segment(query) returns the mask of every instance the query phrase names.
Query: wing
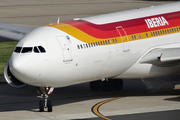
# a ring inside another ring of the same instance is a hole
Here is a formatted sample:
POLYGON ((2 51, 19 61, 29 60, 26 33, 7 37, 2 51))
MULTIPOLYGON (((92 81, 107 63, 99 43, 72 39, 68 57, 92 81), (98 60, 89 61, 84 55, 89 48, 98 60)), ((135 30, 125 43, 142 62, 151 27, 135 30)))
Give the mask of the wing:
POLYGON ((25 27, 21 26, 12 25, 10 24, 6 24, 0 23, 0 37, 7 38, 9 39, 18 41, 22 39, 25 35, 34 29, 34 28, 25 27))
POLYGON ((173 66, 179 64, 180 64, 180 48, 163 48, 161 49, 156 49, 152 50, 145 55, 140 61, 140 63, 147 63, 152 64, 158 66, 173 66))

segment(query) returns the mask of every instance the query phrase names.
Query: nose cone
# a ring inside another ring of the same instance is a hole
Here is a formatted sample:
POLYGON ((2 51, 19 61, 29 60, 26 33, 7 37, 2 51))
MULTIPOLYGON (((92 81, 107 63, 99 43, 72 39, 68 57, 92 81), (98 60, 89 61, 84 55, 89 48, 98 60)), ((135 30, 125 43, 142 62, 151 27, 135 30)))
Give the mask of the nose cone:
POLYGON ((9 68, 12 74, 21 81, 24 82, 23 80, 23 76, 24 76, 27 70, 26 66, 27 66, 24 59, 25 58, 19 57, 19 55, 15 53, 13 53, 9 61, 9 68))
POLYGON ((42 70, 46 69, 43 67, 46 67, 46 64, 42 64, 44 63, 40 60, 39 61, 37 57, 38 56, 34 57, 33 54, 26 53, 28 54, 19 53, 21 54, 13 53, 9 61, 9 68, 11 72, 16 78, 22 82, 30 85, 39 86, 43 86, 44 84, 43 78, 44 76, 42 75, 47 74, 42 70))
POLYGON ((12 74, 18 79, 22 82, 27 84, 31 85, 37 82, 37 78, 39 74, 39 70, 37 69, 36 69, 38 65, 37 66, 36 62, 33 62, 31 58, 32 58, 31 54, 21 54, 13 53, 9 61, 9 68, 12 74))

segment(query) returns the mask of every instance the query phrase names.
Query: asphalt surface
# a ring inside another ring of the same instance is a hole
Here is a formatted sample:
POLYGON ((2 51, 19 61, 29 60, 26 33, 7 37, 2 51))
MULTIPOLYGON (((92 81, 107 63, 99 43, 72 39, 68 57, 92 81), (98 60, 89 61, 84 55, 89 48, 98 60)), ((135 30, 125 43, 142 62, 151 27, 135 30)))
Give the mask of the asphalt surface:
POLYGON ((116 120, 131 120, 129 119, 142 120, 146 119, 149 120, 168 120, 173 119, 178 120, 180 115, 180 103, 179 90, 152 92, 139 80, 125 80, 123 90, 121 91, 106 92, 102 91, 96 92, 91 92, 89 89, 89 83, 85 83, 62 88, 57 88, 50 97, 53 103, 53 112, 51 113, 45 112, 41 113, 38 109, 38 103, 39 99, 35 97, 37 94, 34 87, 28 86, 22 89, 16 89, 12 87, 5 83, 0 83, 0 120, 18 120, 20 119, 27 120, 33 119, 31 120, 101 120, 102 118, 95 115, 92 111, 92 107, 98 103, 102 101, 107 100, 113 98, 122 97, 120 98, 106 103, 99 107, 98 110, 102 115, 109 119, 116 120))
MULTIPOLYGON (((38 104, 37 93, 34 87, 28 86, 22 89, 16 89, 3 82, 0 83, 0 120, 21 120, 19 119, 28 120, 101 120, 102 118, 93 113, 92 108, 94 106, 100 102, 119 97, 121 98, 105 103, 99 107, 97 111, 107 119, 118 120, 173 120, 179 120, 180 114, 180 103, 179 90, 173 90, 175 84, 180 84, 178 75, 174 77, 157 78, 152 80, 147 80, 146 84, 139 80, 125 80, 123 90, 110 92, 99 91, 94 93, 89 90, 89 84, 87 83, 56 89, 50 97, 53 102, 53 113, 43 112, 44 113, 38 112, 38 104), (170 78, 171 83, 168 82, 170 78), (155 87, 151 87, 152 84, 155 87), (159 80, 159 82, 155 81, 159 80)), ((172 2, 172 1, 130 0, 58 0, 45 0, 41 1, 33 0, 29 1, 19 0, 7 0, 9 1, 0 0, 0 22, 3 23, 32 27, 36 27, 54 22, 56 22, 58 17, 60 17, 61 21, 101 14, 125 10, 151 6, 172 2)), ((9 40, 0 38, 1 43, 9 40)), ((0 81, 4 81, 3 76, 0 74, 0 81)))
MULTIPOLYGON (((179 120, 180 114, 179 115, 180 111, 180 110, 174 110, 170 111, 158 112, 145 113, 139 114, 123 115, 112 116, 108 116, 109 119, 116 120, 179 120)), ((76 120, 99 120, 99 118, 93 118, 89 119, 89 118, 87 119, 73 119, 76 120)))
POLYGON ((56 22, 59 16, 61 21, 68 20, 75 18, 85 17, 90 16, 101 14, 103 14, 120 11, 132 9, 136 9, 142 7, 147 7, 167 3, 174 2, 172 1, 165 1, 137 0, 75 0, 77 1, 71 0, 45 0, 41 1, 35 0, 28 1, 20 0, 16 0, 16 2, 13 1, 15 0, 7 0, 9 1, 0 0, 0 16, 0 22, 3 23, 19 25, 31 27, 36 27, 48 24, 54 22, 56 22))

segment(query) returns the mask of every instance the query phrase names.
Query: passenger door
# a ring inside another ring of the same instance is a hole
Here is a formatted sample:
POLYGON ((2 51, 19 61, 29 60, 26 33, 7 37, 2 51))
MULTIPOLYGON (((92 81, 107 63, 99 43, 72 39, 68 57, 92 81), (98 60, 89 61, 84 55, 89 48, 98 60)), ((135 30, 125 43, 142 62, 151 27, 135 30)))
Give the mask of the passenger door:
POLYGON ((123 46, 123 52, 125 52, 130 51, 129 44, 128 36, 127 35, 125 31, 122 26, 120 26, 116 27, 116 28, 120 36, 123 43, 122 42, 123 46))
POLYGON ((72 54, 70 46, 70 43, 68 39, 64 36, 58 36, 57 39, 62 49, 63 55, 63 61, 65 62, 72 61, 72 54))

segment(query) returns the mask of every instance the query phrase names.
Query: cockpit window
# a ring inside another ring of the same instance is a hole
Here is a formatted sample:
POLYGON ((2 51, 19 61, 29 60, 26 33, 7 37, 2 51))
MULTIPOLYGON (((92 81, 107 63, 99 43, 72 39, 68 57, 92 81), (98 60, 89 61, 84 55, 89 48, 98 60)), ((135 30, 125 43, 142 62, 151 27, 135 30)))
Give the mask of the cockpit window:
POLYGON ((35 46, 33 47, 16 47, 14 51, 14 52, 19 53, 30 53, 34 51, 34 53, 44 53, 47 51, 43 48, 45 47, 39 46, 35 46))
POLYGON ((22 47, 16 47, 14 51, 14 52, 19 53, 21 52, 22 47))
POLYGON ((22 52, 23 53, 28 53, 32 52, 32 47, 23 47, 22 52))
POLYGON ((46 52, 44 48, 42 46, 38 46, 39 49, 41 53, 42 53, 46 52))
POLYGON ((37 47, 35 45, 34 50, 34 52, 37 53, 39 53, 39 51, 37 47))

